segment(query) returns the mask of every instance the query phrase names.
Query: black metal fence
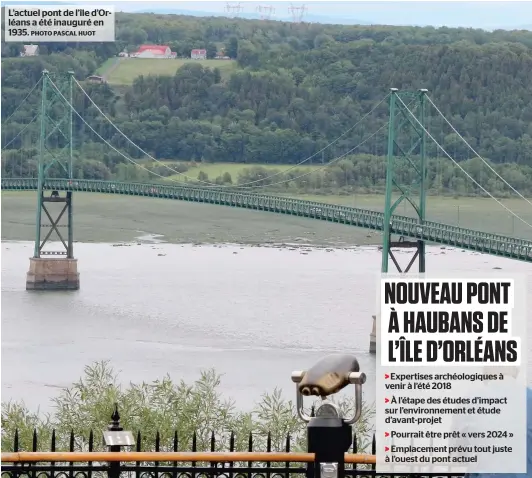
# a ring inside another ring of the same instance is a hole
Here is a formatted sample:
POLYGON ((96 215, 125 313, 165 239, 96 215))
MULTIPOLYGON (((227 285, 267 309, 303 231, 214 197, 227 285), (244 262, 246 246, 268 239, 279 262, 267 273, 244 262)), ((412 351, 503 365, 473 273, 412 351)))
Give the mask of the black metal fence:
MULTIPOLYGON (((211 432, 209 446, 198 450, 198 435, 194 433, 191 441, 187 441, 191 446, 182 447, 177 432, 175 432, 170 446, 161 446, 161 435, 156 433, 154 446, 147 445, 140 432, 137 433, 134 447, 103 447, 103 438, 96 439, 92 430, 88 437, 76 437, 72 431, 69 435, 68 452, 83 453, 75 459, 71 456, 60 456, 58 452, 66 452, 66 449, 58 450, 55 429, 50 436, 49 452, 58 454, 50 456, 39 443, 37 431, 33 432, 31 449, 21 450, 18 430, 14 435, 10 452, 2 453, 2 462, 1 473, 2 478, 181 478, 290 478, 296 476, 300 478, 314 478, 316 466, 314 462, 302 462, 292 450, 294 444, 289 434, 284 441, 284 450, 273 449, 271 432, 267 435, 265 450, 256 450, 254 435, 250 433, 247 442, 247 450, 237 450, 235 433, 230 433, 228 446, 224 452, 266 452, 272 459, 266 459, 262 453, 259 461, 255 456, 256 461, 245 461, 240 456, 239 461, 227 455, 220 456, 221 448, 227 441, 217 442, 215 434, 211 432), (196 459, 199 461, 186 461, 168 457, 167 452, 188 452, 197 453, 193 457, 187 456, 188 460, 196 459), (125 458, 121 461, 108 461, 109 457, 102 456, 101 449, 108 451, 119 451, 125 458), (129 452, 150 452, 149 461, 137 461, 128 459, 129 452), (293 453, 289 456, 283 455, 281 460, 274 458, 279 452, 293 453)), ((376 474, 375 464, 361 463, 374 461, 376 453, 376 441, 373 435, 371 454, 359 455, 359 463, 346 463, 338 475, 352 478, 378 476, 399 477, 405 474, 376 474)), ((119 417, 117 412, 108 430, 122 430, 119 423, 119 417)), ((359 454, 357 435, 354 434, 352 445, 348 453, 359 454)), ((415 474, 419 476, 436 476, 457 477, 461 475, 439 475, 415 474)))
MULTIPOLYGON (((150 462, 104 462, 92 461, 76 462, 24 461, 24 456, 19 462, 9 463, 3 459, 8 454, 3 454, 1 474, 3 478, 153 478, 314 478, 314 463, 305 463, 292 461, 267 463, 261 462, 198 461, 194 462, 164 461, 150 462)), ((374 464, 345 463, 344 476, 353 478, 379 476, 399 477, 405 474, 389 475, 377 475, 374 464)), ((174 433, 173 444, 170 450, 161 450, 159 433, 157 433, 153 451, 162 455, 167 451, 180 452, 178 436, 174 433)), ((253 444, 253 435, 249 434, 247 452, 264 451, 273 455, 271 435, 268 435, 266 450, 255 450, 253 444)), ((95 450, 95 434, 91 432, 88 439, 87 454, 101 455, 95 450)), ((135 447, 130 451, 141 451, 143 440, 138 432, 135 447)), ((219 451, 214 434, 211 434, 210 452, 219 451)), ((39 448, 37 432, 33 433, 32 451, 36 452, 39 448)), ((232 432, 227 452, 235 452, 235 436, 232 432)), ((76 437, 71 432, 69 451, 75 452, 76 437)), ((17 432, 13 441, 13 452, 20 452, 17 432)), ((196 433, 192 438, 191 452, 198 452, 196 433)), ((287 435, 284 452, 291 452, 291 438, 287 435)), ((57 452, 55 444, 55 431, 51 439, 50 452, 57 452)), ((355 435, 352 453, 357 453, 357 441, 355 435)), ((208 460, 208 452, 198 456, 203 460, 208 460)), ((373 438, 372 455, 375 455, 375 438, 373 438)), ((417 474, 417 476, 443 476, 417 474)), ((449 477, 456 475, 444 475, 449 477)))

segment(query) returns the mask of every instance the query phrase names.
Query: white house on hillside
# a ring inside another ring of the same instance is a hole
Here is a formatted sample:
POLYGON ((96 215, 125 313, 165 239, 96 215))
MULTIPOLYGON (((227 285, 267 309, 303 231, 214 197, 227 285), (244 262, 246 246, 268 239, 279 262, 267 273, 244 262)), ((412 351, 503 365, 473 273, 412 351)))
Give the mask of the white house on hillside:
POLYGON ((191 59, 202 59, 202 60, 206 59, 207 55, 206 49, 193 49, 191 52, 191 59))

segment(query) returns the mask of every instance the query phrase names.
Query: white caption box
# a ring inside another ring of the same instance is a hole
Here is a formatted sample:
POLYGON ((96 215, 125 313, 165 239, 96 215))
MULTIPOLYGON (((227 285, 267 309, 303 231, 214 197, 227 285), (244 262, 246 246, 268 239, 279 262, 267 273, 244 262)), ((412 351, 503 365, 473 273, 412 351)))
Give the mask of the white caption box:
POLYGON ((115 14, 114 7, 87 5, 42 5, 38 4, 26 6, 5 6, 5 21, 4 26, 5 42, 21 42, 25 43, 52 42, 115 42, 115 14))
POLYGON ((459 277, 400 276, 382 275, 378 288, 377 353, 376 433, 378 473, 439 473, 448 474, 479 473, 526 473, 527 414, 526 349, 526 277, 501 276, 483 277, 459 277))

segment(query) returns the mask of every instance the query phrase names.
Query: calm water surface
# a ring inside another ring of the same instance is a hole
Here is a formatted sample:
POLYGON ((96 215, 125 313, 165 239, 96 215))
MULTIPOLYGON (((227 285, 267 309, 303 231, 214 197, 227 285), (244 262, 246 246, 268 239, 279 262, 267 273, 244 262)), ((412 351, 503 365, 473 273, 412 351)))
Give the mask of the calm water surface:
MULTIPOLYGON (((110 360, 124 383, 156 380, 168 373, 175 380, 194 381, 202 369, 214 367, 223 375, 221 390, 244 408, 250 408, 266 390, 281 387, 288 398, 295 398, 290 376, 292 370, 305 368, 327 353, 344 352, 356 354, 368 378, 364 398, 373 400, 375 377, 375 357, 367 354, 372 315, 376 309, 376 276, 380 267, 380 252, 375 248, 361 248, 354 250, 292 250, 285 248, 148 244, 114 247, 110 244, 76 244, 82 288, 76 292, 25 292, 25 277, 34 244, 2 242, 2 400, 21 399, 32 409, 50 410, 50 399, 81 376, 85 365, 98 360, 110 360)), ((508 272, 532 274, 532 267, 525 263, 438 247, 429 250, 427 269, 433 273, 492 272, 496 267, 508 272)), ((532 300, 532 280, 527 289, 532 300)))

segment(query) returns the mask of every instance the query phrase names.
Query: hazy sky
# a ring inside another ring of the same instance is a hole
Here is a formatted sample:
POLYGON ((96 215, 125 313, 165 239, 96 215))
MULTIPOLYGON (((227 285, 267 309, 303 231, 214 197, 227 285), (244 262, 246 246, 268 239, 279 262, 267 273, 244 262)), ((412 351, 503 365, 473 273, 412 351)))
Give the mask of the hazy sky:
MULTIPOLYGON (((418 1, 405 2, 397 1, 381 2, 377 1, 329 2, 297 1, 291 2, 267 0, 261 2, 241 0, 242 1, 230 0, 231 5, 240 3, 245 13, 255 13, 258 5, 272 5, 275 9, 275 17, 285 19, 290 15, 288 9, 292 3, 295 6, 305 5, 310 21, 316 21, 315 16, 333 18, 346 17, 355 18, 363 21, 384 24, 393 24, 465 26, 480 28, 515 28, 532 25, 532 1, 512 1, 478 2, 440 1, 436 2, 418 1)), ((191 10, 223 14, 226 1, 173 1, 169 2, 147 1, 134 2, 130 1, 100 2, 96 3, 114 4, 117 10, 127 11, 166 10, 191 10)), ((35 0, 22 1, 21 4, 34 4, 35 0)), ((78 0, 64 3, 93 3, 89 1, 82 2, 78 0)), ((16 2, 1 2, 6 5, 16 2)), ((60 2, 48 1, 47 4, 60 2)))
MULTIPOLYGON (((246 12, 255 12, 258 5, 271 5, 275 8, 277 17, 285 17, 289 15, 288 9, 292 3, 294 6, 305 5, 309 14, 333 17, 347 16, 367 21, 375 21, 379 23, 453 25, 494 27, 532 24, 532 1, 524 2, 515 1, 485 2, 460 2, 452 1, 430 2, 417 1, 407 2, 392 1, 386 2, 371 1, 355 2, 315 2, 311 1, 303 2, 291 2, 268 0, 262 2, 240 1, 231 0, 231 4, 240 3, 246 12)), ((222 12, 227 2, 201 1, 181 2, 151 2, 147 4, 143 2, 122 2, 115 4, 121 6, 126 11, 130 11, 160 8, 161 4, 165 8, 222 12)))

